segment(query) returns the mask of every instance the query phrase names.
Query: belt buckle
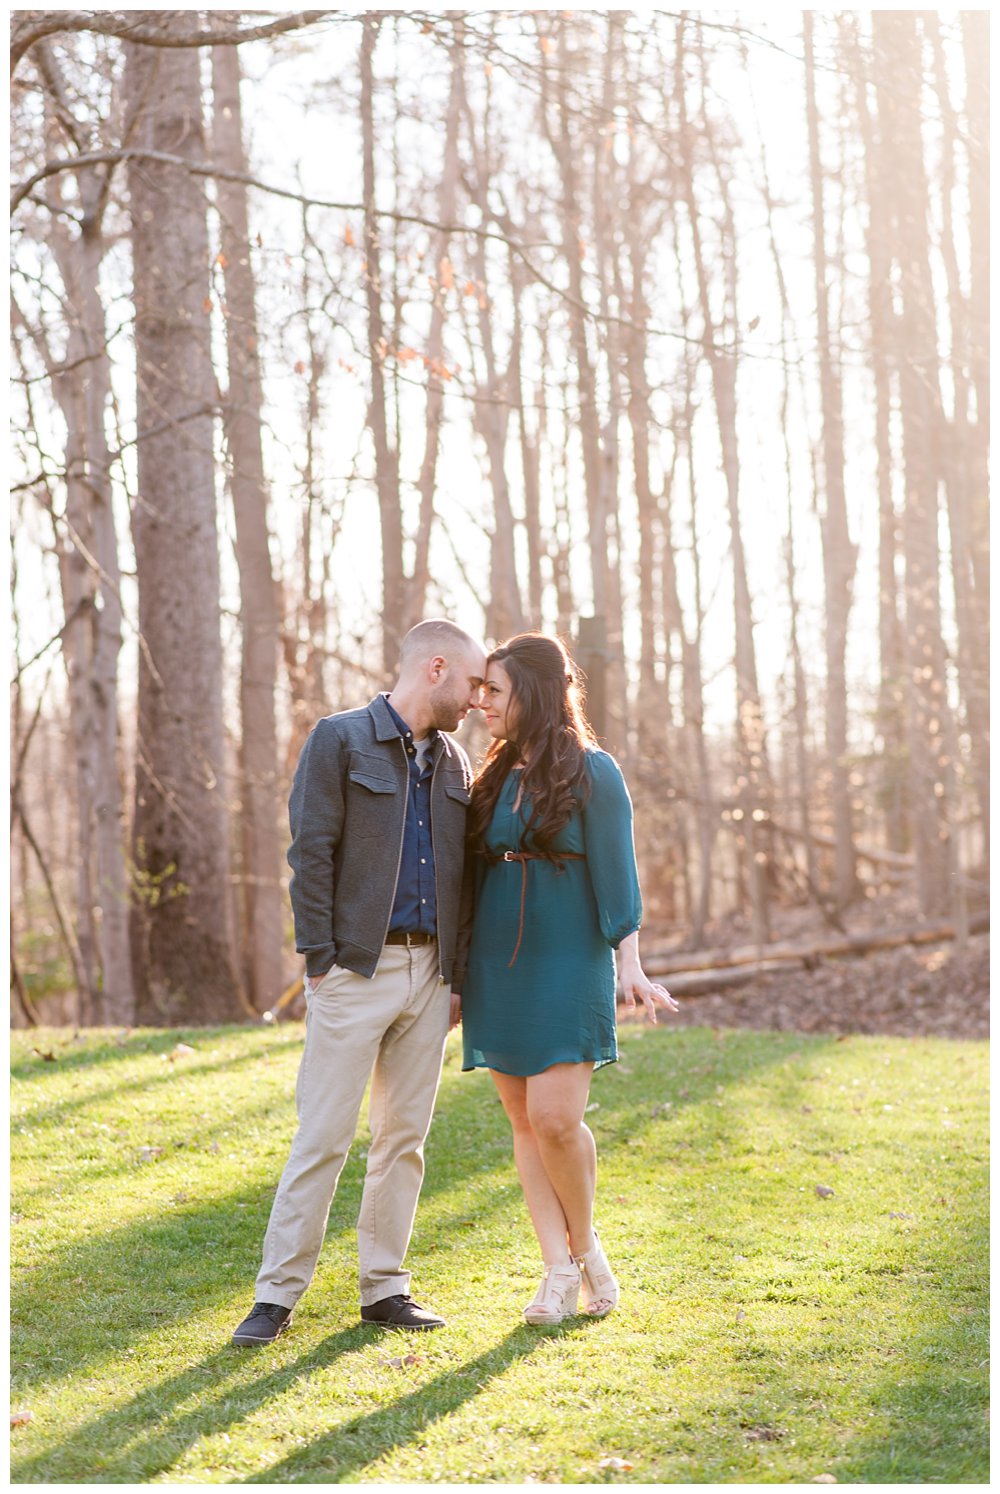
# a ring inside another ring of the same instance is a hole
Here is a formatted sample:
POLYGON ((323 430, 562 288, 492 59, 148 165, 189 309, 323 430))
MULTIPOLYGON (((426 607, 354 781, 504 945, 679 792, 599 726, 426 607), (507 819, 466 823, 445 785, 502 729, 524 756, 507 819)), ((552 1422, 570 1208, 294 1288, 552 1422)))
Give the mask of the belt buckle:
POLYGON ((503 860, 506 862, 513 862, 516 858, 516 853, 511 850, 506 850, 503 855, 503 860))

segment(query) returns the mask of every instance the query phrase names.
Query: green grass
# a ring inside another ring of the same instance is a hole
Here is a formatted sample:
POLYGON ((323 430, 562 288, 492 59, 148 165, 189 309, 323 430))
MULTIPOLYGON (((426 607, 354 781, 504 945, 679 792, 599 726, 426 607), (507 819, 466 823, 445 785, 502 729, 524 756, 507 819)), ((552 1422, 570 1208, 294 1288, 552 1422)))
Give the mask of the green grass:
POLYGON ((288 1334, 266 1351, 233 1350, 228 1336, 250 1303, 268 1209, 294 1126, 292 1091, 302 1032, 299 1026, 161 1032, 13 1034, 13 1410, 33 1413, 12 1435, 14 1482, 452 1482, 809 1482, 822 1473, 861 1483, 986 1482, 986 1045, 975 1043, 627 1027, 620 1062, 595 1077, 590 1116, 600 1151, 598 1225, 624 1288, 622 1307, 607 1320, 530 1330, 519 1317, 536 1284, 536 1250, 513 1170, 506 1123, 486 1075, 461 1075, 456 1038, 451 1038, 410 1258, 416 1295, 450 1319, 444 1331, 404 1338, 358 1323, 354 1229, 367 1133, 363 1126, 334 1202, 321 1266, 288 1334), (171 1058, 181 1040, 196 1051, 171 1058))

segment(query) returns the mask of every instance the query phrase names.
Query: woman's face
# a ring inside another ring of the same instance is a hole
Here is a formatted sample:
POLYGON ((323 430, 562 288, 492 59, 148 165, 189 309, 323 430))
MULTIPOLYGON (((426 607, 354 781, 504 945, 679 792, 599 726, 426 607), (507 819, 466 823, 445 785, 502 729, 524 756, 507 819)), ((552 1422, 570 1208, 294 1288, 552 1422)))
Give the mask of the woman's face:
POLYGON ((505 740, 512 736, 516 719, 516 709, 513 700, 510 676, 501 662, 493 661, 487 665, 487 676, 482 689, 482 707, 488 731, 494 740, 505 740))

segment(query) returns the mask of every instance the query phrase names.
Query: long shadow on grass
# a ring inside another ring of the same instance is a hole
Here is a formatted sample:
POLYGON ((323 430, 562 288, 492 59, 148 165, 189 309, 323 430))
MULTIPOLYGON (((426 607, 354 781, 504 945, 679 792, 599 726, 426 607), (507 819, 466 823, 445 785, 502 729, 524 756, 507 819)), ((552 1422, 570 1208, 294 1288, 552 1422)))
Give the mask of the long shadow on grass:
MULTIPOLYGON (((121 1037, 116 1035, 117 1030, 108 1029, 105 1041, 99 1038, 100 1029, 84 1029, 81 1042, 51 1037, 52 1029, 45 1030, 44 1042, 32 1041, 32 1047, 47 1047, 55 1056, 55 1064, 39 1057, 26 1055, 11 1064, 13 1077, 23 1081, 51 1078, 54 1072, 107 1066, 149 1055, 169 1053, 180 1041, 191 1045, 219 1041, 260 1028, 255 1024, 247 1023, 208 1027, 138 1028, 121 1037)), ((267 1028, 270 1033, 288 1031, 283 1023, 279 1028, 267 1028)))
MULTIPOLYGON (((106 1146, 106 1155, 82 1159, 74 1173, 72 1186, 68 1187, 65 1175, 57 1172, 34 1186, 18 1183, 15 1194, 18 1213, 30 1212, 57 1197, 63 1210, 74 1195, 92 1196, 92 1190, 135 1173, 146 1143, 161 1143, 164 1161, 192 1159, 196 1165, 221 1149, 216 1138, 223 1136, 233 1145, 233 1131, 247 1128, 259 1120, 273 1121, 275 1098, 265 1093, 262 1099, 255 1090, 252 1101, 244 1101, 237 1112, 220 1112, 212 1125, 200 1115, 183 1125, 183 1136, 178 1137, 165 1126, 160 1117, 131 1118, 132 1139, 126 1139, 119 1131, 106 1146)), ((188 1070, 184 1079, 199 1078, 212 1080, 215 1066, 206 1066, 198 1071, 188 1070)), ((197 1104, 211 1105, 216 1096, 209 1091, 197 1104)), ((288 1143, 291 1139, 291 1117, 287 1117, 289 1128, 288 1143)))
POLYGON ((564 1336, 590 1321, 583 1318, 540 1332, 524 1325, 512 1331, 498 1345, 458 1368, 451 1369, 388 1405, 340 1424, 330 1432, 268 1467, 241 1481, 248 1484, 305 1482, 345 1482, 352 1474, 368 1466, 393 1449, 417 1440, 431 1426, 489 1387, 489 1383, 504 1374, 515 1362, 530 1357, 544 1339, 564 1336))
POLYGON ((88 1422, 63 1441, 11 1468, 18 1479, 27 1482, 78 1481, 86 1468, 97 1481, 120 1482, 148 1479, 170 1468, 195 1441, 226 1430, 306 1375, 330 1366, 337 1358, 370 1342, 378 1330, 360 1325, 327 1337, 307 1354, 268 1372, 266 1357, 261 1377, 248 1385, 230 1383, 244 1374, 248 1361, 270 1351, 238 1350, 228 1345, 174 1376, 150 1386, 126 1403, 88 1422), (186 1410, 179 1409, 189 1400, 193 1404, 186 1410))
MULTIPOLYGON (((194 1206, 179 1206, 91 1234, 41 1256, 12 1290, 13 1362, 22 1366, 18 1388, 70 1378, 153 1335, 160 1340, 172 1323, 250 1294, 280 1166, 265 1183, 253 1178, 242 1187, 194 1206)), ((748 1038, 732 1056, 694 1028, 674 1033, 672 1043, 627 1041, 631 1073, 601 1087, 601 1150, 606 1154, 629 1142, 637 1127, 663 1124, 650 1120, 651 1104, 681 1075, 687 1088, 677 1107, 695 1105, 716 1094, 719 1084, 740 1082, 782 1060, 791 1049, 807 1042, 794 1036, 748 1038)), ((463 1237, 470 1212, 479 1224, 511 1204, 507 1188, 476 1189, 476 1180, 501 1169, 514 1178, 508 1127, 489 1081, 467 1082, 454 1073, 453 1059, 429 1139, 423 1204, 452 1195, 463 1201, 451 1218, 435 1219, 433 1245, 440 1251, 463 1237)), ((352 1233, 364 1178, 364 1161, 355 1146, 342 1175, 320 1270, 329 1278, 332 1270, 345 1294, 357 1271, 352 1233), (331 1237, 340 1231, 333 1259, 331 1237)), ((419 1270, 422 1231, 420 1211, 410 1264, 419 1270)), ((199 1173, 191 1186, 211 1190, 211 1176, 199 1173)), ((108 1197, 107 1214, 113 1213, 115 1199, 108 1197)))
MULTIPOLYGON (((244 1054, 223 1056, 207 1063, 185 1057, 183 1070, 166 1067, 161 1071, 125 1080, 66 1099, 61 1099, 27 1109, 16 1117, 18 1125, 35 1127, 60 1124, 87 1107, 106 1104, 129 1092, 150 1091, 176 1083, 179 1073, 186 1078, 196 1078, 260 1062, 262 1055, 258 1051, 244 1054)), ((137 1060, 149 1055, 167 1056, 181 1042, 194 1043, 207 1040, 205 1032, 195 1033, 173 1030, 161 1040, 116 1056, 137 1060)), ((12 1067, 12 1078, 20 1082, 39 1077, 33 1070, 44 1070, 44 1076, 51 1081, 55 1076, 52 1067, 39 1061, 30 1065, 12 1067)), ((270 1034, 269 1056, 301 1047, 301 1038, 286 1035, 276 1044, 270 1034)), ((95 1055, 81 1055, 78 1063, 61 1064, 59 1072, 85 1066, 88 1058, 96 1066, 95 1055)), ((103 1058, 116 1058, 115 1050, 107 1049, 103 1058)), ((221 1029, 223 1036, 233 1030, 221 1029)))

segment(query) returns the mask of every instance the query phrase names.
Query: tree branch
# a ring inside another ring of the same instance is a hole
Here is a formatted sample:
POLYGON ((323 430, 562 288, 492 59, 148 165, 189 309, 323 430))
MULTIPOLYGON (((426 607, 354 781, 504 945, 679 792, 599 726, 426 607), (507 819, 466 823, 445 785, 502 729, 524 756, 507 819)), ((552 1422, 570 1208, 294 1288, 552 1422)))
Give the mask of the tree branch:
MULTIPOLYGON (((11 73, 28 50, 39 40, 59 33, 90 32, 150 46, 187 48, 214 45, 236 45, 289 32, 336 14, 330 11, 303 11, 284 16, 280 19, 251 27, 205 27, 178 34, 171 31, 167 23, 157 24, 137 21, 126 12, 81 11, 77 12, 31 11, 24 13, 12 31, 11 54, 11 73)), ((177 12, 166 12, 170 17, 177 12)))

